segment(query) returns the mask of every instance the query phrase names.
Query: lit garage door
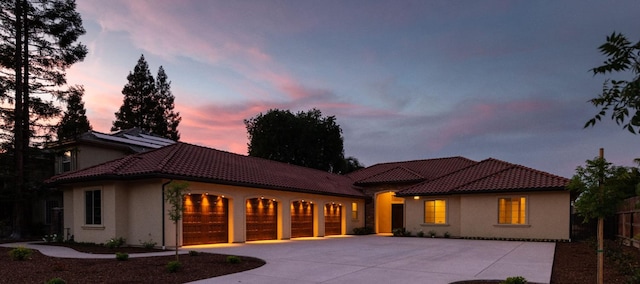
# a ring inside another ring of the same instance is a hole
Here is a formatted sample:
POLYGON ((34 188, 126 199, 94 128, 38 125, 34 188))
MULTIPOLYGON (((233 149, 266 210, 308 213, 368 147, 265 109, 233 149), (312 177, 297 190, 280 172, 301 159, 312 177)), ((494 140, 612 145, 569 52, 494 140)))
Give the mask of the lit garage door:
POLYGON ((313 203, 307 202, 303 201, 296 201, 291 204, 291 238, 302 237, 313 237, 313 230, 314 209, 313 203))
POLYGON ((259 198, 246 200, 246 241, 265 240, 272 240, 277 239, 277 202, 274 200, 259 198))
POLYGON ((324 211, 325 221, 325 235, 338 235, 342 234, 342 224, 341 205, 332 203, 325 205, 324 211))
POLYGON ((186 195, 184 199, 183 232, 183 245, 189 245, 219 243, 224 243, 228 242, 228 199, 219 196, 202 194, 195 194, 191 195, 186 195))

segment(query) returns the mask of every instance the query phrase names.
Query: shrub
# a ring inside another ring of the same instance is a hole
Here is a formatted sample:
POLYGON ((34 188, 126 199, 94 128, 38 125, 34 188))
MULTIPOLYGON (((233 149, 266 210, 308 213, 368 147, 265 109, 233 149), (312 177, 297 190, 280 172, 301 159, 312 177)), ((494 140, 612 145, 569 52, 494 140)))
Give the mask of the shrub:
POLYGON ((199 252, 198 251, 194 251, 192 250, 188 252, 188 255, 191 256, 198 256, 199 254, 199 252))
POLYGON ((166 269, 171 273, 174 273, 180 270, 181 270, 182 266, 180 262, 178 261, 171 261, 166 265, 166 269))
POLYGON ((22 247, 18 247, 9 251, 8 253, 11 259, 15 261, 21 261, 25 260, 32 254, 32 250, 28 248, 22 247))
POLYGON ((501 284, 524 284, 528 283, 526 279, 524 277, 520 276, 517 276, 513 277, 508 277, 506 280, 501 282, 501 284))
POLYGON ((366 227, 358 227, 353 229, 353 233, 356 235, 363 235, 372 234, 373 232, 373 228, 364 226, 366 227))
POLYGON ((60 278, 56 277, 57 278, 53 278, 47 281, 46 284, 66 284, 66 281, 60 278))
POLYGON ((449 232, 445 232, 443 236, 445 237, 443 238, 450 238, 450 233, 449 232))
POLYGON ((230 255, 226 257, 226 262, 229 263, 240 263, 242 261, 241 258, 237 256, 230 255))
POLYGON ((436 234, 437 234, 435 230, 430 230, 428 233, 430 237, 434 238, 435 236, 436 238, 436 234))
POLYGON ((157 242, 155 242, 151 239, 150 239, 146 241, 139 240, 139 241, 144 248, 147 249, 152 249, 156 246, 157 242))
POLYGON ((43 241, 48 242, 61 242, 63 241, 63 237, 61 235, 59 236, 56 234, 52 234, 50 235, 45 235, 44 234, 43 241))
POLYGON ((406 237, 411 236, 411 232, 406 230, 405 228, 395 228, 397 229, 393 229, 392 232, 394 237, 406 237))
POLYGON ((128 253, 126 253, 116 252, 115 255, 116 259, 120 261, 124 261, 128 260, 129 256, 128 253))
POLYGON ((425 235, 423 231, 418 231, 420 232, 417 232, 416 236, 418 237, 422 237, 421 238, 425 236, 423 235, 425 235))
POLYGON ((126 239, 124 238, 120 237, 118 238, 113 238, 109 240, 105 243, 105 246, 108 248, 118 248, 122 246, 126 243, 126 239))

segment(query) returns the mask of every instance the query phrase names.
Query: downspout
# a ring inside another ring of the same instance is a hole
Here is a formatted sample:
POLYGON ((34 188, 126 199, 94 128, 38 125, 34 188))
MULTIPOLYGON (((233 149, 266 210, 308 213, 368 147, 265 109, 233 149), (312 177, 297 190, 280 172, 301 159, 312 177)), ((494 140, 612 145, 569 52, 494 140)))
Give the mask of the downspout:
POLYGON ((162 184, 162 200, 161 204, 162 212, 161 217, 162 215, 162 241, 161 246, 162 244, 162 249, 165 250, 166 249, 165 242, 165 186, 172 182, 174 180, 172 179, 162 184))

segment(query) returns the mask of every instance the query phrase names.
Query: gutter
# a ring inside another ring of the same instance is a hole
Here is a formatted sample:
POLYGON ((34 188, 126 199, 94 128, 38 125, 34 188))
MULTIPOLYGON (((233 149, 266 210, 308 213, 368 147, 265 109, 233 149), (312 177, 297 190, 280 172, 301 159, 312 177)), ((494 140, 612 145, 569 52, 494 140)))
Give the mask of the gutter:
POLYGON ((162 184, 162 195, 161 206, 162 210, 161 214, 162 220, 162 241, 161 246, 162 244, 162 249, 165 250, 166 249, 165 240, 165 216, 164 218, 165 210, 165 186, 172 182, 173 180, 174 179, 170 179, 170 180, 162 184))

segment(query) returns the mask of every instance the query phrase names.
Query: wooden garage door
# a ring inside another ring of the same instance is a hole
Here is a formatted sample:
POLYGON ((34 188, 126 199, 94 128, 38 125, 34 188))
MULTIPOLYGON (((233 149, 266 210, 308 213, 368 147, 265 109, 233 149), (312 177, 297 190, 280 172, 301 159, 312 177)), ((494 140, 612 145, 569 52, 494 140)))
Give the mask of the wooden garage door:
POLYGON ((327 204, 324 209, 325 221, 325 235, 338 235, 342 234, 342 224, 341 205, 337 204, 327 204))
POLYGON ((209 244, 212 243, 224 243, 228 242, 228 199, 213 195, 199 194, 194 194, 190 195, 185 195, 184 200, 183 231, 183 245, 209 244))
POLYGON ((277 202, 269 199, 256 198, 247 200, 246 205, 246 241, 265 240, 272 240, 277 239, 277 202))
POLYGON ((294 201, 291 206, 291 238, 302 237, 312 237, 313 235, 314 206, 312 203, 303 201, 294 201))

